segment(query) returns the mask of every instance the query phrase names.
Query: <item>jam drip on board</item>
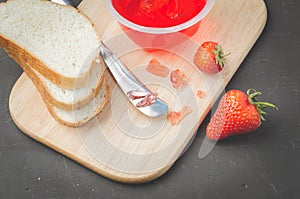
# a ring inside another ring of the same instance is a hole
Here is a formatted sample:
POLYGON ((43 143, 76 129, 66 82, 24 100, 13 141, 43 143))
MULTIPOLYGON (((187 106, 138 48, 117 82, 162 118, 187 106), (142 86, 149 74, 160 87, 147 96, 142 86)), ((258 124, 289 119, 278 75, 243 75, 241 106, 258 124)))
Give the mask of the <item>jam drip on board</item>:
POLYGON ((174 126, 178 125, 185 117, 193 112, 193 110, 188 106, 184 106, 179 112, 173 111, 172 110, 169 114, 169 120, 171 125, 174 126))

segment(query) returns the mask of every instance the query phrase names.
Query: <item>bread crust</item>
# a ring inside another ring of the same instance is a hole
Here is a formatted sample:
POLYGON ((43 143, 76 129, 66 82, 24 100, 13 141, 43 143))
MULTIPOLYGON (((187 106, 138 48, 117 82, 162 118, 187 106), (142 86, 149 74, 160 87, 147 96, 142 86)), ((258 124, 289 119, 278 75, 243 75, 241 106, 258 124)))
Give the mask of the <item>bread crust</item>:
MULTIPOLYGON (((78 127, 83 125, 102 111, 110 96, 110 91, 109 86, 105 80, 105 67, 102 58, 100 63, 103 67, 103 69, 97 85, 84 99, 71 104, 59 101, 53 97, 46 84, 41 78, 38 73, 53 83, 62 88, 67 89, 75 89, 84 88, 88 83, 91 77, 92 71, 95 66, 91 66, 83 75, 75 77, 69 77, 55 71, 46 65, 43 61, 26 49, 26 47, 18 44, 7 36, 0 33, 0 47, 4 48, 8 55, 17 62, 27 75, 32 81, 39 92, 49 112, 56 121, 64 125, 72 127, 78 127), (104 98, 100 105, 88 116, 82 120, 74 123, 65 120, 57 115, 55 110, 56 108, 71 111, 79 110, 87 105, 99 94, 100 90, 105 87, 105 91, 104 98)), ((98 53, 99 55, 101 39, 98 32, 94 24, 87 15, 73 7, 67 5, 63 5, 45 0, 40 1, 44 3, 49 3, 61 7, 74 10, 89 22, 97 37, 98 53)), ((9 0, 0 4, 1 7, 14 0, 9 0)))
MULTIPOLYGON (((15 60, 34 84, 37 89, 42 97, 44 101, 47 101, 58 108, 64 109, 67 110, 79 109, 88 104, 90 100, 91 100, 96 96, 97 96, 100 90, 104 80, 105 68, 104 64, 102 59, 99 58, 100 62, 99 64, 101 64, 103 68, 101 75, 95 88, 94 88, 89 92, 91 93, 87 93, 86 97, 74 103, 67 103, 60 101, 53 97, 53 96, 47 87, 45 83, 33 70, 30 66, 21 61, 19 57, 14 57, 14 55, 7 54, 15 60)), ((93 70, 96 66, 96 61, 93 61, 93 65, 92 68, 93 70)))
POLYGON ((105 97, 101 104, 100 105, 93 113, 83 120, 74 123, 66 121, 58 116, 55 112, 53 105, 46 100, 44 101, 49 112, 56 121, 61 124, 74 128, 82 126, 85 124, 100 113, 103 109, 107 103, 110 97, 110 90, 109 86, 105 80, 104 78, 103 85, 101 85, 106 87, 106 92, 105 97))
MULTIPOLYGON (((23 63, 30 66, 45 77, 55 84, 63 88, 68 89, 80 88, 84 87, 87 83, 89 79, 92 70, 91 68, 84 74, 75 78, 66 76, 55 71, 50 68, 42 61, 27 50, 10 39, 6 36, 0 33, 0 47, 5 48, 6 52, 14 57, 19 57, 20 59, 19 63, 23 63)), ((89 21, 97 36, 98 40, 98 44, 100 47, 101 40, 98 32, 94 24, 87 15, 82 12, 71 6, 58 4, 58 3, 51 2, 44 0, 40 0, 58 6, 66 7, 66 8, 74 10, 89 21)), ((14 0, 9 0, 6 2, 0 3, 0 6, 4 6, 8 3, 14 0)), ((97 51, 100 52, 100 50, 97 51)))

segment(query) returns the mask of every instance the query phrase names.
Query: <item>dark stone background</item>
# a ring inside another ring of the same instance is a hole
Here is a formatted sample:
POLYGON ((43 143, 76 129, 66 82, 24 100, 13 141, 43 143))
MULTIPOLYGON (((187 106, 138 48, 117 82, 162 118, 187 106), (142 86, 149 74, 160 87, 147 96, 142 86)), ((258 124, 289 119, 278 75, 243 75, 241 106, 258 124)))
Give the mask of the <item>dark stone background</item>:
MULTIPOLYGON (((247 135, 234 137, 219 142, 208 156, 203 159, 198 159, 198 153, 204 137, 205 128, 210 119, 211 113, 203 122, 193 143, 187 152, 174 165, 167 173, 158 179, 148 183, 139 185, 127 185, 114 182, 101 176, 35 141, 22 133, 14 124, 10 116, 8 108, 8 100, 11 89, 22 72, 16 63, 7 56, 3 49, 0 49, 0 198, 105 198, 126 199, 167 198, 244 199, 300 199, 300 121, 299 112, 300 93, 299 89, 300 79, 299 61, 300 51, 300 0, 265 0, 268 10, 268 21, 263 33, 225 90, 234 89, 240 89, 245 90, 251 87, 256 88, 264 93, 264 99, 268 99, 279 106, 279 111, 270 110, 265 123, 254 133, 247 135)), ((81 2, 78 0, 74 1, 77 5, 81 2)))

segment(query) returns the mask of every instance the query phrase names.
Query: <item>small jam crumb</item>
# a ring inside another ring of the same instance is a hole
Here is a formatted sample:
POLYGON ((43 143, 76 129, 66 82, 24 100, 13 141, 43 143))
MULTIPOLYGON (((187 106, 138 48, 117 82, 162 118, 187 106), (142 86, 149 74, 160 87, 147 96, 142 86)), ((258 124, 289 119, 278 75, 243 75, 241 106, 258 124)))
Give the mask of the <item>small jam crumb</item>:
POLYGON ((172 84, 175 89, 179 89, 186 86, 188 83, 187 79, 185 75, 180 69, 177 69, 172 71, 170 76, 170 80, 172 84))
POLYGON ((198 90, 196 94, 197 97, 201 99, 205 98, 206 95, 205 92, 201 91, 203 90, 198 90))
POLYGON ((151 59, 149 62, 149 63, 146 69, 148 72, 152 74, 160 77, 164 77, 164 78, 168 76, 169 72, 169 71, 168 67, 165 66, 161 64, 158 60, 154 59, 151 59))
POLYGON ((174 111, 170 112, 169 115, 169 120, 171 125, 174 126, 178 125, 186 116, 193 112, 193 110, 188 106, 184 106, 186 107, 183 107, 181 111, 178 112, 174 111))

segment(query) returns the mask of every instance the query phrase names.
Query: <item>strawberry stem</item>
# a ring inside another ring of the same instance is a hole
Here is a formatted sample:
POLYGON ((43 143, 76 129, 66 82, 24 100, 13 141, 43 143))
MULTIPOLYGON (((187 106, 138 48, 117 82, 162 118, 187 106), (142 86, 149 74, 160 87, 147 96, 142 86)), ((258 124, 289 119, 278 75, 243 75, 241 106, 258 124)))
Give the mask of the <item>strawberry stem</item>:
POLYGON ((279 108, 275 105, 271 103, 267 102, 260 102, 256 100, 256 97, 262 94, 262 93, 257 91, 254 89, 248 89, 247 92, 248 98, 250 102, 251 103, 255 106, 262 120, 264 120, 266 119, 262 116, 268 113, 262 110, 268 107, 275 108, 277 111, 278 109, 279 108))
POLYGON ((226 56, 230 55, 230 53, 224 54, 222 49, 221 45, 216 45, 215 48, 215 50, 211 51, 215 54, 216 64, 220 66, 221 67, 223 67, 225 64, 226 63, 225 58, 226 56))

